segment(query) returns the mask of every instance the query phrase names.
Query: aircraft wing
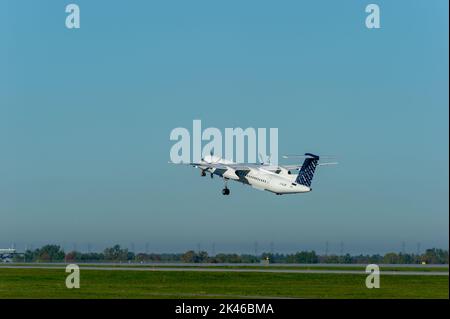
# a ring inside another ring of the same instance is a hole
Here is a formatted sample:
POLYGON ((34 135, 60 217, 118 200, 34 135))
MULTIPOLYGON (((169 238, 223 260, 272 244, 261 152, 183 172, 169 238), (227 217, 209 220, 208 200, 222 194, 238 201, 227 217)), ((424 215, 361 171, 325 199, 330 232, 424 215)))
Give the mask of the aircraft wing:
POLYGON ((285 169, 288 170, 299 170, 301 167, 302 166, 298 164, 296 165, 280 165, 280 167, 285 169))
MULTIPOLYGON (((295 165, 296 164, 292 165, 280 165, 280 167, 289 170, 300 170, 302 166, 301 164, 299 165, 300 164, 295 165)), ((339 162, 326 162, 324 163, 320 163, 316 165, 318 166, 335 165, 339 164, 337 163, 339 162)))
MULTIPOLYGON (((198 167, 206 169, 210 168, 221 169, 226 170, 230 168, 237 171, 249 171, 253 169, 261 169, 265 171, 273 172, 277 172, 281 168, 288 170, 300 170, 303 164, 283 165, 274 166, 245 163, 247 164, 234 163, 232 164, 214 163, 201 162, 197 163, 193 162, 189 163, 176 163, 170 162, 168 163, 183 165, 190 165, 188 166, 198 167)), ((316 166, 334 165, 339 164, 336 162, 328 162, 324 163, 320 163, 316 166)))
POLYGON ((237 171, 250 171, 251 169, 251 165, 237 164, 233 164, 213 163, 201 162, 197 163, 193 162, 189 163, 176 163, 170 162, 168 163, 183 165, 187 165, 195 167, 198 167, 206 169, 210 168, 227 170, 228 169, 233 169, 237 171))
POLYGON ((188 166, 197 167, 205 169, 211 168, 222 169, 227 169, 226 165, 218 163, 205 163, 207 162, 201 163, 203 162, 195 163, 197 162, 183 163, 184 162, 178 163, 170 162, 168 163, 179 165, 184 165, 188 166))
POLYGON ((231 169, 236 171, 240 171, 247 172, 251 170, 251 166, 247 165, 237 164, 233 164, 211 163, 212 164, 208 163, 204 164, 201 164, 200 166, 209 168, 222 169, 226 170, 231 169))

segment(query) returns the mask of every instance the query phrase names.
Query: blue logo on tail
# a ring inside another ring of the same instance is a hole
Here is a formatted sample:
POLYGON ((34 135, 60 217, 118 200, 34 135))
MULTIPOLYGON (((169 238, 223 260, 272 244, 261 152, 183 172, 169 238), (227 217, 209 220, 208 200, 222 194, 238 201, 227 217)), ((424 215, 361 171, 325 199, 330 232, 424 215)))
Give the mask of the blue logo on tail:
POLYGON ((316 168, 318 164, 320 157, 316 155, 309 153, 305 153, 305 156, 308 156, 303 163, 303 164, 296 179, 296 183, 310 187, 314 174, 316 168))

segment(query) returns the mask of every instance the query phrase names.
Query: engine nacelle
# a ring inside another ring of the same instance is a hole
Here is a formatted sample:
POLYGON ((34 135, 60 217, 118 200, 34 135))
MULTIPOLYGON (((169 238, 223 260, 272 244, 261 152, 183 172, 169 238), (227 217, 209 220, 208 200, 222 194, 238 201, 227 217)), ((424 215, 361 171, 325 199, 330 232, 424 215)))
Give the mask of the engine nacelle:
POLYGON ((279 170, 280 170, 279 174, 282 175, 291 175, 291 172, 288 170, 282 167, 280 167, 279 170))
POLYGON ((225 178, 235 180, 239 180, 239 178, 236 174, 234 169, 230 168, 228 168, 226 172, 224 172, 222 176, 225 178))

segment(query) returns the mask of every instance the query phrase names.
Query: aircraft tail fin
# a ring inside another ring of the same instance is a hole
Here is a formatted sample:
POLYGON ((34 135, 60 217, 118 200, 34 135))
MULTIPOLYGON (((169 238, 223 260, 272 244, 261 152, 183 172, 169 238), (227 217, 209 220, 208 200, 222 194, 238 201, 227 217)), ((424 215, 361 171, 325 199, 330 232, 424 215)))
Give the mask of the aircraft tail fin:
POLYGON ((296 183, 310 187, 314 174, 315 170, 318 165, 318 164, 320 157, 316 155, 309 153, 305 153, 306 158, 304 161, 302 166, 296 179, 296 183))

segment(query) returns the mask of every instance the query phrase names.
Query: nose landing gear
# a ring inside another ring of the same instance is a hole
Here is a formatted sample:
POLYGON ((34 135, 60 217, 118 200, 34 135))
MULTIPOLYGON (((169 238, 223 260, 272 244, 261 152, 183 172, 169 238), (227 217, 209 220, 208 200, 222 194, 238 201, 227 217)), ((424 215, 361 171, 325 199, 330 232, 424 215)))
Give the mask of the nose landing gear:
POLYGON ((230 193, 230 191, 227 186, 227 181, 228 180, 224 179, 225 183, 223 190, 222 189, 222 194, 225 195, 229 195, 230 193))

